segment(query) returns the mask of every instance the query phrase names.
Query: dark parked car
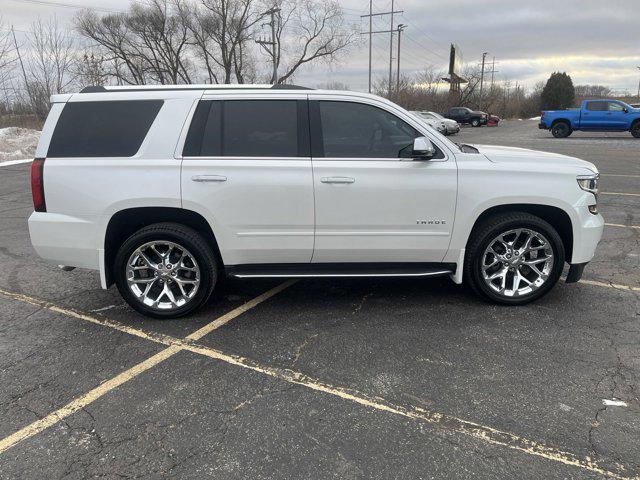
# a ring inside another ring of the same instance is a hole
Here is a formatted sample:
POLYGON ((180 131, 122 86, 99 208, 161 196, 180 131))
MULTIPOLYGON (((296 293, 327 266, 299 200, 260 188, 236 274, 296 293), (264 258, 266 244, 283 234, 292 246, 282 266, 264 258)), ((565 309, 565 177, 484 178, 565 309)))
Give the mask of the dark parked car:
POLYGON ((443 114, 444 117, 452 119, 461 124, 469 124, 475 127, 486 125, 488 120, 488 116, 487 113, 480 111, 474 111, 466 107, 453 107, 447 112, 443 114))

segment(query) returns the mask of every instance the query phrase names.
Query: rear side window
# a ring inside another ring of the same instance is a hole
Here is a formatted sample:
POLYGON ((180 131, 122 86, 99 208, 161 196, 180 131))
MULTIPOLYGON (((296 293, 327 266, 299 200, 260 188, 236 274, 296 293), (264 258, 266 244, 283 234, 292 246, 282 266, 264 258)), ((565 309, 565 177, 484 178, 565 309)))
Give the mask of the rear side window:
POLYGON ((603 101, 593 101, 591 102, 587 102, 586 108, 590 111, 607 111, 609 102, 603 101))
POLYGON ((223 101, 202 101, 198 104, 191 123, 183 151, 183 156, 226 156, 249 157, 289 157, 308 156, 308 125, 306 107, 306 101, 290 100, 227 100, 223 101))
POLYGON ((135 100, 131 101, 103 101, 66 103, 54 130, 48 151, 47 157, 130 157, 136 154, 145 138, 163 103, 161 100, 135 100))

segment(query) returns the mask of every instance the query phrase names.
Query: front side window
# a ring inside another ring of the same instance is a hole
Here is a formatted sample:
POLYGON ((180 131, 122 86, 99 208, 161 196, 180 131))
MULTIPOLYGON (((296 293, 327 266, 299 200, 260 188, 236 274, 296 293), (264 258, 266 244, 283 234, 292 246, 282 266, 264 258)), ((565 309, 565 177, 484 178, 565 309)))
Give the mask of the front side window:
POLYGON ((127 100, 125 101, 96 101, 67 103, 61 113, 53 133, 47 155, 49 157, 131 157, 137 153, 162 105, 163 100, 127 100))
POLYGON ((421 134, 408 124, 394 115, 380 108, 369 105, 349 102, 333 101, 320 101, 319 104, 324 153, 324 157, 345 158, 389 158, 410 157, 412 150, 413 140, 421 134))
POLYGON ((624 110, 624 106, 616 102, 609 102, 609 111, 616 112, 620 112, 624 110))
POLYGON ((201 101, 196 108, 183 150, 184 156, 227 156, 250 157, 297 157, 303 148, 300 135, 306 132, 299 132, 299 117, 298 100, 226 100, 224 101, 201 101))

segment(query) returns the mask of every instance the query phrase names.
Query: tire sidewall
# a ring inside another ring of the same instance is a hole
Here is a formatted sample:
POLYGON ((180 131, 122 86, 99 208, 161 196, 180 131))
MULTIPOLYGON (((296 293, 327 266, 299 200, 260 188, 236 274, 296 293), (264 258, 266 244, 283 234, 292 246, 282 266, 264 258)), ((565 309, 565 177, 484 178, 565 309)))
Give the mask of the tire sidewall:
POLYGON ((115 283, 120 293, 130 306, 142 314, 159 319, 177 318, 188 314, 203 304, 209 297, 211 290, 217 279, 215 264, 212 269, 208 266, 213 257, 202 251, 202 247, 179 234, 168 231, 141 231, 134 234, 125 241, 115 257, 114 268, 115 283), (200 268, 200 283, 195 296, 183 307, 165 311, 155 310, 141 303, 128 287, 126 276, 126 264, 133 251, 141 245, 153 241, 170 241, 187 249, 194 257, 200 268))
POLYGON ((637 122, 633 124, 630 130, 631 133, 634 138, 640 138, 640 121, 637 121, 637 122))
POLYGON ((533 218, 529 220, 511 220, 503 222, 484 232, 484 236, 473 253, 471 264, 471 274, 474 283, 484 296, 493 301, 509 305, 529 303, 541 297, 550 291, 557 282, 563 270, 565 259, 565 253, 562 241, 555 229, 545 221, 533 218), (554 255, 554 262, 551 273, 545 284, 541 287, 527 295, 515 297, 507 297, 496 294, 485 282, 482 273, 483 253, 491 241, 501 233, 518 228, 526 228, 542 234, 550 242, 554 255))
POLYGON ((474 127, 479 127, 480 125, 480 121, 476 119, 477 120, 472 120, 471 125, 474 127))
POLYGON ((570 128, 566 123, 562 122, 555 124, 552 128, 552 135, 556 138, 565 138, 569 136, 570 132, 570 128))

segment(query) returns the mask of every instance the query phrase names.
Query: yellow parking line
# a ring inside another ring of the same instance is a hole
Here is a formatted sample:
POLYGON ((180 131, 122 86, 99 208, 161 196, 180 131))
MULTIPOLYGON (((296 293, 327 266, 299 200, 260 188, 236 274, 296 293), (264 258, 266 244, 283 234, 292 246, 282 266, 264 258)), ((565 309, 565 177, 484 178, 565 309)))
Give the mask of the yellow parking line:
POLYGON ((619 224, 605 223, 605 226, 620 228, 627 228, 636 229, 640 229, 640 226, 629 225, 619 224))
MULTIPOLYGON (((102 320, 70 310, 58 307, 48 302, 24 295, 0 290, 0 294, 33 305, 88 322, 105 326, 131 335, 170 346, 151 357, 110 379, 64 406, 1 440, 0 441, 0 454, 20 442, 41 432, 88 405, 114 389, 183 350, 186 345, 184 341, 176 338, 163 335, 148 334, 140 330, 112 321, 102 320)), ((294 282, 289 281, 274 288, 251 300, 213 321, 186 338, 192 340, 201 338, 208 333, 225 324, 283 290, 294 282)))
POLYGON ((640 287, 619 284, 613 283, 609 283, 591 280, 587 280, 581 279, 579 283, 596 286, 617 289, 625 291, 640 292, 640 287))
POLYGON ((629 196, 640 196, 640 193, 636 193, 616 192, 599 192, 599 195, 610 195, 629 196))
MULTIPOLYGON (((525 454, 539 457, 620 480, 636 480, 640 477, 630 477, 623 465, 617 463, 615 471, 603 466, 589 456, 582 456, 504 431, 449 415, 415 406, 399 406, 380 397, 371 397, 355 390, 331 385, 294 370, 265 366, 244 357, 227 354, 215 349, 165 335, 161 336, 147 335, 147 339, 161 343, 167 342, 170 346, 152 357, 124 372, 40 420, 0 441, 0 454, 17 443, 42 431, 94 401, 101 396, 182 350, 186 350, 201 355, 330 395, 376 410, 431 424, 446 431, 459 433, 481 441, 519 451, 525 454)), ((247 304, 254 306, 279 292, 293 282, 288 282, 271 290, 233 311, 236 315, 229 315, 226 322, 248 310, 247 304)), ((101 324, 111 328, 116 328, 118 322, 106 322, 72 311, 74 318, 101 324)), ((36 305, 52 304, 23 295, 9 294, 10 297, 36 305)), ((615 284, 607 284, 599 282, 583 281, 581 282, 616 288, 615 284)), ((64 314, 65 309, 50 309, 64 314)), ((635 287, 621 286, 631 290, 635 287)), ((0 291, 4 295, 10 292, 0 291)), ((218 322, 223 316, 213 322, 218 322)))
POLYGON ((179 352, 182 348, 174 345, 161 351, 155 355, 110 379, 81 396, 75 399, 63 407, 30 424, 5 438, 0 441, 0 454, 18 443, 37 434, 61 421, 74 413, 90 404, 112 390, 179 352))

